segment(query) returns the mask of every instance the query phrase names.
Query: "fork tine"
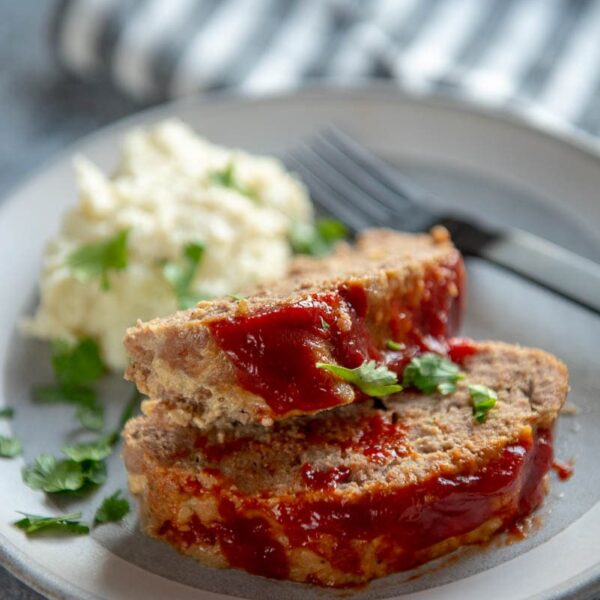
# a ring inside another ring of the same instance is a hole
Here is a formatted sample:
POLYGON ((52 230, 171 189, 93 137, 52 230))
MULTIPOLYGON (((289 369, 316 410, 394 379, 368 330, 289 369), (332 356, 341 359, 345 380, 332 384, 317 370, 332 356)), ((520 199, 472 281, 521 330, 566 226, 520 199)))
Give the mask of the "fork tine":
POLYGON ((304 164, 291 154, 287 154, 284 160, 292 170, 299 174, 310 190, 313 203, 327 214, 331 215, 344 222, 351 231, 356 232, 366 228, 371 224, 367 218, 362 214, 355 210, 340 197, 319 180, 304 164))
POLYGON ((389 223, 390 217, 390 210, 377 203, 374 198, 365 195, 364 191, 353 182, 333 168, 316 153, 312 145, 303 145, 293 153, 297 161, 303 164, 305 170, 310 171, 312 175, 334 192, 339 199, 354 210, 366 216, 371 224, 383 225, 389 223))
POLYGON ((392 192, 388 187, 380 181, 380 177, 375 175, 372 169, 366 170, 361 163, 357 162, 354 157, 343 153, 326 138, 320 137, 313 141, 313 150, 319 157, 330 168, 346 179, 361 191, 363 195, 373 199, 373 202, 390 212, 409 205, 409 200, 404 196, 396 192, 392 192))
POLYGON ((393 210, 397 209, 399 203, 403 202, 417 204, 423 202, 427 204, 430 199, 428 194, 408 179, 395 171, 384 161, 376 156, 345 133, 332 127, 318 137, 323 153, 328 152, 331 161, 336 160, 339 168, 347 167, 343 171, 349 175, 354 175, 355 180, 360 177, 361 182, 371 188, 370 194, 387 207, 393 210), (348 161, 353 163, 351 169, 348 168, 348 161))

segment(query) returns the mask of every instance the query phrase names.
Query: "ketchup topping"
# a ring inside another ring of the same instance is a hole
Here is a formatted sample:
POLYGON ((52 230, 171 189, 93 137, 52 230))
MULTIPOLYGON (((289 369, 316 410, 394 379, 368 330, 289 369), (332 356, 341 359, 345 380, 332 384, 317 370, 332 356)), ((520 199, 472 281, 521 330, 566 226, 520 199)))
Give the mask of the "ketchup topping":
POLYGON ((274 504, 269 498, 247 497, 234 490, 217 487, 210 491, 211 497, 218 496, 220 519, 207 528, 195 516, 179 530, 166 520, 157 534, 184 545, 219 543, 221 550, 231 564, 256 574, 285 579, 290 574, 286 548, 308 548, 343 572, 361 574, 363 570, 360 540, 377 540, 377 559, 385 565, 385 573, 412 568, 428 557, 418 552, 452 536, 459 536, 475 529, 493 517, 501 517, 504 527, 509 527, 532 511, 542 502, 545 493, 544 476, 553 464, 552 431, 542 430, 530 438, 506 447, 500 455, 476 471, 457 474, 438 474, 422 482, 389 491, 386 486, 376 487, 356 498, 339 495, 334 487, 348 476, 344 470, 316 472, 307 463, 303 467, 303 477, 313 489, 274 504), (270 522, 277 525, 277 536, 270 522))
POLYGON ((555 472, 559 478, 564 481, 570 479, 574 472, 574 468, 572 465, 556 460, 553 463, 552 467, 555 472))
POLYGON ((224 522, 216 527, 221 550, 231 565, 245 570, 252 573, 278 579, 286 579, 290 571, 284 546, 272 536, 270 524, 262 517, 244 517, 237 514, 233 505, 230 501, 223 499, 219 505, 219 510, 224 522))
POLYGON ((247 390, 264 398, 275 414, 283 415, 295 410, 310 412, 360 399, 362 394, 356 389, 354 398, 348 396, 347 388, 340 390, 339 381, 330 373, 316 367, 316 363, 329 355, 338 365, 354 369, 367 360, 375 360, 400 373, 411 357, 425 350, 448 354, 447 337, 454 334, 459 325, 464 281, 463 264, 458 251, 445 264, 429 269, 424 278, 424 289, 395 295, 388 303, 392 307, 389 323, 381 323, 380 308, 375 307, 371 315, 367 291, 359 284, 342 285, 335 291, 315 294, 301 301, 283 307, 267 308, 249 316, 235 316, 215 321, 209 326, 213 337, 235 365, 239 384, 247 390), (387 352, 384 342, 390 337, 405 344, 403 352, 387 352), (377 339, 373 333, 375 329, 379 331, 377 339), (369 328, 369 319, 376 323, 369 328), (382 332, 382 326, 390 331, 382 332))

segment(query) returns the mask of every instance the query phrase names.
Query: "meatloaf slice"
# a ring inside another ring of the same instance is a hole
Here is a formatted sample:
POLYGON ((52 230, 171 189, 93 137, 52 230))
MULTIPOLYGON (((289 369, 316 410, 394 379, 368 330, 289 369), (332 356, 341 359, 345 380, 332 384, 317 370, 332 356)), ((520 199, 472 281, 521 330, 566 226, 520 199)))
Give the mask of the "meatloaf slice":
POLYGON ((546 474, 552 462, 552 428, 568 390, 567 370, 559 360, 541 351, 498 343, 480 343, 464 363, 465 378, 452 395, 426 395, 405 391, 381 401, 356 403, 313 415, 276 422, 271 429, 254 425, 204 432, 192 426, 175 426, 159 411, 132 420, 126 425, 124 457, 129 474, 130 490, 140 498, 143 528, 152 536, 165 540, 182 552, 213 566, 241 568, 258 575, 335 586, 360 584, 375 577, 410 568, 466 544, 488 539, 492 534, 530 513, 540 504, 546 491, 546 474), (468 384, 483 384, 496 390, 499 399, 482 424, 474 419, 468 384))
POLYGON ((196 308, 137 325, 126 332, 125 345, 131 360, 125 376, 136 383, 140 391, 178 411, 202 427, 215 422, 271 425, 273 421, 289 416, 313 413, 364 398, 355 387, 316 367, 318 361, 354 368, 371 359, 400 368, 415 353, 430 349, 443 354, 447 349, 445 339, 456 331, 460 315, 464 275, 462 259, 442 227, 430 235, 413 235, 374 229, 361 235, 355 246, 341 245, 334 254, 323 259, 302 258, 295 261, 288 279, 241 299, 232 298, 200 303, 196 308), (387 343, 390 339, 399 343, 390 358, 387 343))

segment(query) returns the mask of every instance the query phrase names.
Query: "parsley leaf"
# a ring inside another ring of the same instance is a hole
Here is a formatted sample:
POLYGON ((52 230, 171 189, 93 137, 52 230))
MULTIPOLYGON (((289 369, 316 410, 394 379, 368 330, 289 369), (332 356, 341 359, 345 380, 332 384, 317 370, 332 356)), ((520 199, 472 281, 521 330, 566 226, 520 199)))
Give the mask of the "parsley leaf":
POLYGON ((254 191, 247 188, 237 181, 234 174, 234 166, 233 161, 230 161, 224 168, 218 171, 213 171, 209 176, 209 181, 215 185, 232 189, 249 198, 255 201, 259 199, 254 191))
POLYGON ((497 393, 492 389, 486 386, 480 384, 468 385, 468 387, 471 399, 473 403, 473 414, 475 419, 478 423, 482 423, 486 420, 488 412, 494 407, 497 401, 497 393))
POLYGON ((405 348, 405 344, 391 340, 387 340, 386 345, 387 348, 394 351, 400 351, 404 349, 405 348))
POLYGON ((22 452, 22 444, 17 438, 13 437, 9 437, 0 435, 0 457, 5 458, 10 458, 14 457, 18 455, 22 452))
POLYGON ((77 417, 82 426, 87 429, 93 431, 101 431, 104 426, 104 407, 95 401, 94 403, 85 403, 78 405, 76 413, 77 417))
POLYGON ((47 454, 43 454, 36 458, 34 464, 24 467, 22 474, 23 480, 31 489, 52 493, 64 491, 73 491, 81 489, 85 483, 86 479, 82 465, 72 460, 65 460, 57 461, 55 457, 47 454))
POLYGON ((222 170, 218 171, 213 171, 209 176, 210 181, 215 184, 226 187, 234 187, 234 176, 233 174, 234 166, 231 160, 222 170))
POLYGON ((100 461, 109 456, 112 452, 112 448, 109 439, 105 437, 93 442, 88 442, 64 446, 61 451, 71 459, 77 462, 83 462, 88 460, 93 461, 100 461))
POLYGON ((400 391, 403 388, 398 383, 396 374, 390 371, 384 366, 377 367, 375 361, 371 360, 365 362, 357 368, 351 369, 337 365, 317 362, 316 366, 321 369, 327 370, 339 378, 355 385, 364 393, 369 396, 376 397, 380 397, 400 391))
POLYGON ((67 263, 76 278, 86 281, 100 276, 101 288, 105 291, 110 290, 109 272, 124 270, 128 264, 128 230, 122 230, 112 237, 104 241, 83 245, 68 256, 67 263))
POLYGON ((96 512, 94 519, 95 523, 99 523, 116 522, 121 520, 130 512, 130 506, 128 501, 124 498, 120 498, 121 491, 119 490, 112 495, 105 498, 96 512))
POLYGON ((55 517, 47 517, 16 511, 25 516, 13 524, 26 532, 28 535, 36 533, 42 530, 51 530, 56 532, 60 532, 76 534, 84 534, 89 533, 89 526, 80 523, 81 513, 76 513, 66 514, 55 517))
POLYGON ((78 464, 82 465, 82 471, 85 479, 85 483, 100 485, 106 482, 107 476, 106 464, 102 461, 96 461, 88 460, 78 464))
POLYGON ((320 326, 323 331, 328 331, 330 328, 330 326, 328 322, 321 316, 320 319, 320 326))
POLYGON ((104 421, 104 408, 98 403, 96 392, 88 384, 96 381, 104 374, 105 370, 100 354, 98 345, 92 338, 85 338, 72 345, 62 340, 54 341, 53 346, 52 363, 58 385, 38 386, 33 389, 34 399, 39 402, 53 402, 70 403, 77 406, 77 416, 83 427, 96 431, 102 429, 104 421))
POLYGON ((5 407, 1 409, 0 410, 0 418, 5 418, 9 419, 13 417, 14 415, 14 409, 11 407, 5 407))
POLYGON ((34 464, 24 467, 22 474, 23 481, 34 490, 41 490, 48 493, 86 491, 90 485, 98 485, 106 482, 106 466, 103 461, 91 460, 84 460, 80 462, 70 459, 58 460, 49 454, 42 454, 35 459, 34 464))
POLYGON ((347 237, 348 233, 347 227, 341 222, 331 218, 323 218, 316 221, 314 225, 299 221, 293 221, 291 224, 289 234, 290 243, 294 252, 298 254, 305 254, 313 256, 323 256, 331 252, 336 242, 347 237))
POLYGON ((203 298, 202 294, 198 294, 191 289, 191 286, 199 265, 204 254, 205 248, 203 244, 197 242, 193 242, 185 245, 183 249, 183 264, 172 261, 166 261, 162 266, 163 275, 175 292, 179 308, 183 309, 193 307, 203 298))
POLYGON ((425 353, 420 356, 413 358, 404 370, 403 383, 404 387, 414 387, 426 394, 431 394, 435 392, 445 395, 452 393, 456 390, 456 382, 464 378, 457 365, 447 359, 432 353, 425 353))
POLYGON ((62 340, 53 341, 52 363, 57 380, 62 384, 68 386, 84 385, 95 381, 101 378, 105 371, 97 342, 90 338, 85 338, 72 345, 62 340))
POLYGON ((90 404, 96 401, 96 395, 93 389, 87 386, 45 385, 47 386, 37 386, 33 388, 33 400, 40 403, 60 403, 83 404, 90 404))

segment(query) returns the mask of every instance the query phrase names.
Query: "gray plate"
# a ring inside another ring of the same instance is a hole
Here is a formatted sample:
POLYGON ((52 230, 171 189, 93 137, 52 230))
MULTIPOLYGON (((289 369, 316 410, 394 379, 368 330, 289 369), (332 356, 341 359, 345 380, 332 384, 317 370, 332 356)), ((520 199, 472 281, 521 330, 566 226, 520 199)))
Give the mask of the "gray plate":
MULTIPOLYGON (((222 98, 207 102, 191 99, 140 114, 84 140, 75 149, 109 170, 124 129, 175 115, 214 141, 263 152, 279 152, 327 124, 337 124, 410 173, 446 203, 499 223, 514 224, 544 236, 599 261, 600 161, 585 140, 563 133, 551 135, 509 118, 439 100, 410 98, 387 87, 352 92, 315 90, 261 100, 222 98)), ((540 513, 543 524, 522 543, 465 551, 459 561, 443 559, 418 570, 418 578, 401 574, 378 580, 353 598, 459 598, 463 599, 587 597, 600 581, 600 471, 595 467, 600 451, 599 359, 600 319, 565 300, 480 261, 469 261, 470 289, 465 332, 477 338, 492 338, 542 347, 560 356, 570 367, 572 384, 571 400, 579 407, 579 415, 560 418, 556 453, 562 459, 576 459, 575 477, 565 483, 553 481, 550 494, 540 513)), ((125 474, 118 456, 110 458, 108 483, 94 496, 78 503, 53 503, 22 485, 20 477, 21 459, 0 462, 0 559, 18 576, 52 598, 211 598, 238 597, 268 599, 321 597, 334 593, 295 584, 270 581, 239 572, 206 569, 137 532, 135 512, 121 525, 106 525, 85 538, 28 540, 11 525, 17 511, 80 510, 90 517, 102 496, 125 486, 125 474)), ((11 429, 25 441, 27 461, 44 450, 57 453, 65 438, 74 436, 69 408, 33 406, 28 398, 31 385, 51 379, 46 345, 20 337, 15 323, 35 305, 35 288, 44 241, 55 231, 62 211, 74 202, 75 190, 68 155, 30 179, 0 210, 0 252, 7 258, 0 266, 3 297, 0 307, 0 405, 15 405, 18 415, 11 423, 0 423, 0 432, 11 429)), ((117 377, 104 383, 109 422, 115 422, 129 388, 117 377)))

